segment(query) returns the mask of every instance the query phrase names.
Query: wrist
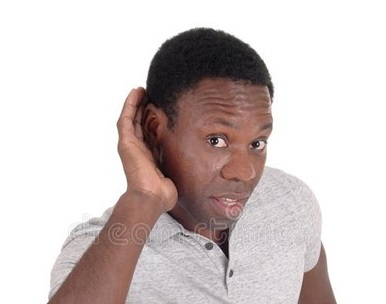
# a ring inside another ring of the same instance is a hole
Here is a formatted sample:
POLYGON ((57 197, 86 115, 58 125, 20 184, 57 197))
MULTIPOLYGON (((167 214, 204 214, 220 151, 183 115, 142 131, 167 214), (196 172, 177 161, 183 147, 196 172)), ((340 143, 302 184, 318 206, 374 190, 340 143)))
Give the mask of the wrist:
POLYGON ((163 199, 151 192, 138 189, 129 189, 119 198, 118 204, 129 206, 144 215, 155 216, 158 218, 159 216, 167 211, 163 209, 164 204, 163 199))

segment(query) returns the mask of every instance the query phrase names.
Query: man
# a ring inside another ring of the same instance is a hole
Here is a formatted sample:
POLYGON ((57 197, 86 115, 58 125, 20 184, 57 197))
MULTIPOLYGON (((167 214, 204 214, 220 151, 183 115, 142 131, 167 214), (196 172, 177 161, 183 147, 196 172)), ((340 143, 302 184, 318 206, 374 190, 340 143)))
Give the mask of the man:
POLYGON ((101 217, 77 227, 66 242, 52 272, 50 303, 335 303, 327 272, 326 257, 320 238, 321 223, 319 207, 311 191, 300 180, 281 171, 265 167, 267 144, 273 125, 271 107, 274 90, 269 73, 262 59, 247 44, 224 32, 200 28, 182 33, 165 42, 154 57, 149 70, 146 93, 143 88, 134 89, 127 98, 118 122, 119 140, 118 148, 127 179, 127 189, 116 204, 101 217))

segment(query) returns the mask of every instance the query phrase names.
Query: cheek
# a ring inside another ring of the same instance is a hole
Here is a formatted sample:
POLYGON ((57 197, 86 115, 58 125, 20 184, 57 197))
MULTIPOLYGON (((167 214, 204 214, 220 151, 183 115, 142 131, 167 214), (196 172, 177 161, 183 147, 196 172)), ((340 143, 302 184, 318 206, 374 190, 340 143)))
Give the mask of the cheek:
POLYGON ((169 149, 164 149, 160 161, 161 171, 167 176, 172 179, 173 182, 177 184, 182 185, 188 181, 194 179, 196 174, 200 174, 202 170, 199 165, 200 163, 194 155, 194 154, 189 151, 179 149, 170 147, 169 149))
POLYGON ((187 151, 184 153, 179 155, 179 168, 177 168, 183 176, 180 176, 181 179, 192 184, 204 184, 211 172, 212 172, 212 168, 208 167, 209 164, 205 159, 198 151, 187 151))
POLYGON ((261 155, 260 155, 258 159, 256 161, 255 165, 257 176, 257 181, 259 181, 263 173, 266 161, 266 153, 265 153, 261 155))
POLYGON ((209 151, 204 147, 200 149, 185 151, 181 157, 184 161, 185 167, 190 167, 194 172, 193 176, 203 182, 205 177, 206 182, 209 182, 218 175, 224 166, 229 160, 228 154, 224 153, 213 153, 213 151, 209 151))
POLYGON ((166 157, 166 152, 163 161, 163 167, 161 170, 175 183, 180 195, 182 196, 189 195, 194 197, 205 191, 205 190, 217 177, 223 165, 223 161, 218 158, 213 158, 213 160, 199 151, 186 150, 188 151, 179 151, 170 157, 166 157))

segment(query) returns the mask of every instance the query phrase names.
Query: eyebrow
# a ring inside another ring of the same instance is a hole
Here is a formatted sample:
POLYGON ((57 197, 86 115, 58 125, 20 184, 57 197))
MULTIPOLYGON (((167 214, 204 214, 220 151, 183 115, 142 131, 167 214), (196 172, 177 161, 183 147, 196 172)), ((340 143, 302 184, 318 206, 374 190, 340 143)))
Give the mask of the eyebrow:
POLYGON ((268 130, 272 130, 273 128, 273 123, 271 122, 269 123, 268 123, 262 126, 261 130, 263 131, 268 130))
MULTIPOLYGON (((228 127, 235 128, 236 128, 236 125, 231 122, 227 120, 223 119, 219 118, 221 119, 214 120, 216 121, 209 123, 212 124, 220 124, 228 127)), ((260 130, 263 131, 268 130, 272 130, 273 128, 273 124, 274 123, 270 122, 261 127, 260 130)), ((210 124, 205 124, 208 125, 210 124)))

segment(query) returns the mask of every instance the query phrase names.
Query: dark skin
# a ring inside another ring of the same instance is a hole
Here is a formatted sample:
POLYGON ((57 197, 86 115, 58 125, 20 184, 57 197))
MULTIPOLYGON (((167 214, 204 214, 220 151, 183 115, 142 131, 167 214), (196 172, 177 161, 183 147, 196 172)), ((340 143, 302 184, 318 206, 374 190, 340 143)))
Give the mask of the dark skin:
POLYGON ((323 245, 322 246, 320 254, 319 259, 315 267, 308 272, 304 273, 303 282, 299 299, 299 304, 332 304, 336 303, 336 302, 332 288, 329 278, 327 266, 326 254, 323 245))
MULTIPOLYGON (((163 111, 151 104, 144 107, 142 103, 146 92, 141 88, 132 91, 125 102, 118 124, 119 138, 118 147, 128 184, 127 189, 118 202, 108 222, 100 234, 99 242, 88 249, 59 290, 49 303, 124 303, 138 259, 148 234, 144 232, 135 240, 131 240, 129 231, 139 223, 147 225, 151 229, 161 214, 167 212, 188 229, 204 236, 219 244, 227 256, 227 231, 241 213, 245 204, 261 177, 266 159, 266 144, 272 129, 271 101, 269 93, 266 87, 231 81, 224 79, 203 79, 195 88, 184 93, 178 101, 179 111, 174 128, 169 128, 168 119, 163 111), (124 224, 127 228, 127 233, 123 232, 122 238, 127 237, 127 246, 115 245, 109 241, 109 229, 117 222, 124 224)), ((309 272, 305 273, 299 303, 335 303, 333 293, 329 282, 324 250, 322 250, 318 264, 309 272)))
MULTIPOLYGON (((178 117, 173 129, 166 128, 153 143, 158 150, 160 170, 174 182, 178 190, 178 200, 176 205, 169 213, 187 228, 215 241, 221 241, 222 232, 230 227, 242 213, 245 203, 261 178, 266 158, 266 144, 272 130, 271 102, 268 89, 264 87, 237 83, 221 79, 216 80, 205 79, 193 90, 189 91, 180 98, 178 117)), ((149 106, 148 111, 159 112, 154 106, 149 106)))

